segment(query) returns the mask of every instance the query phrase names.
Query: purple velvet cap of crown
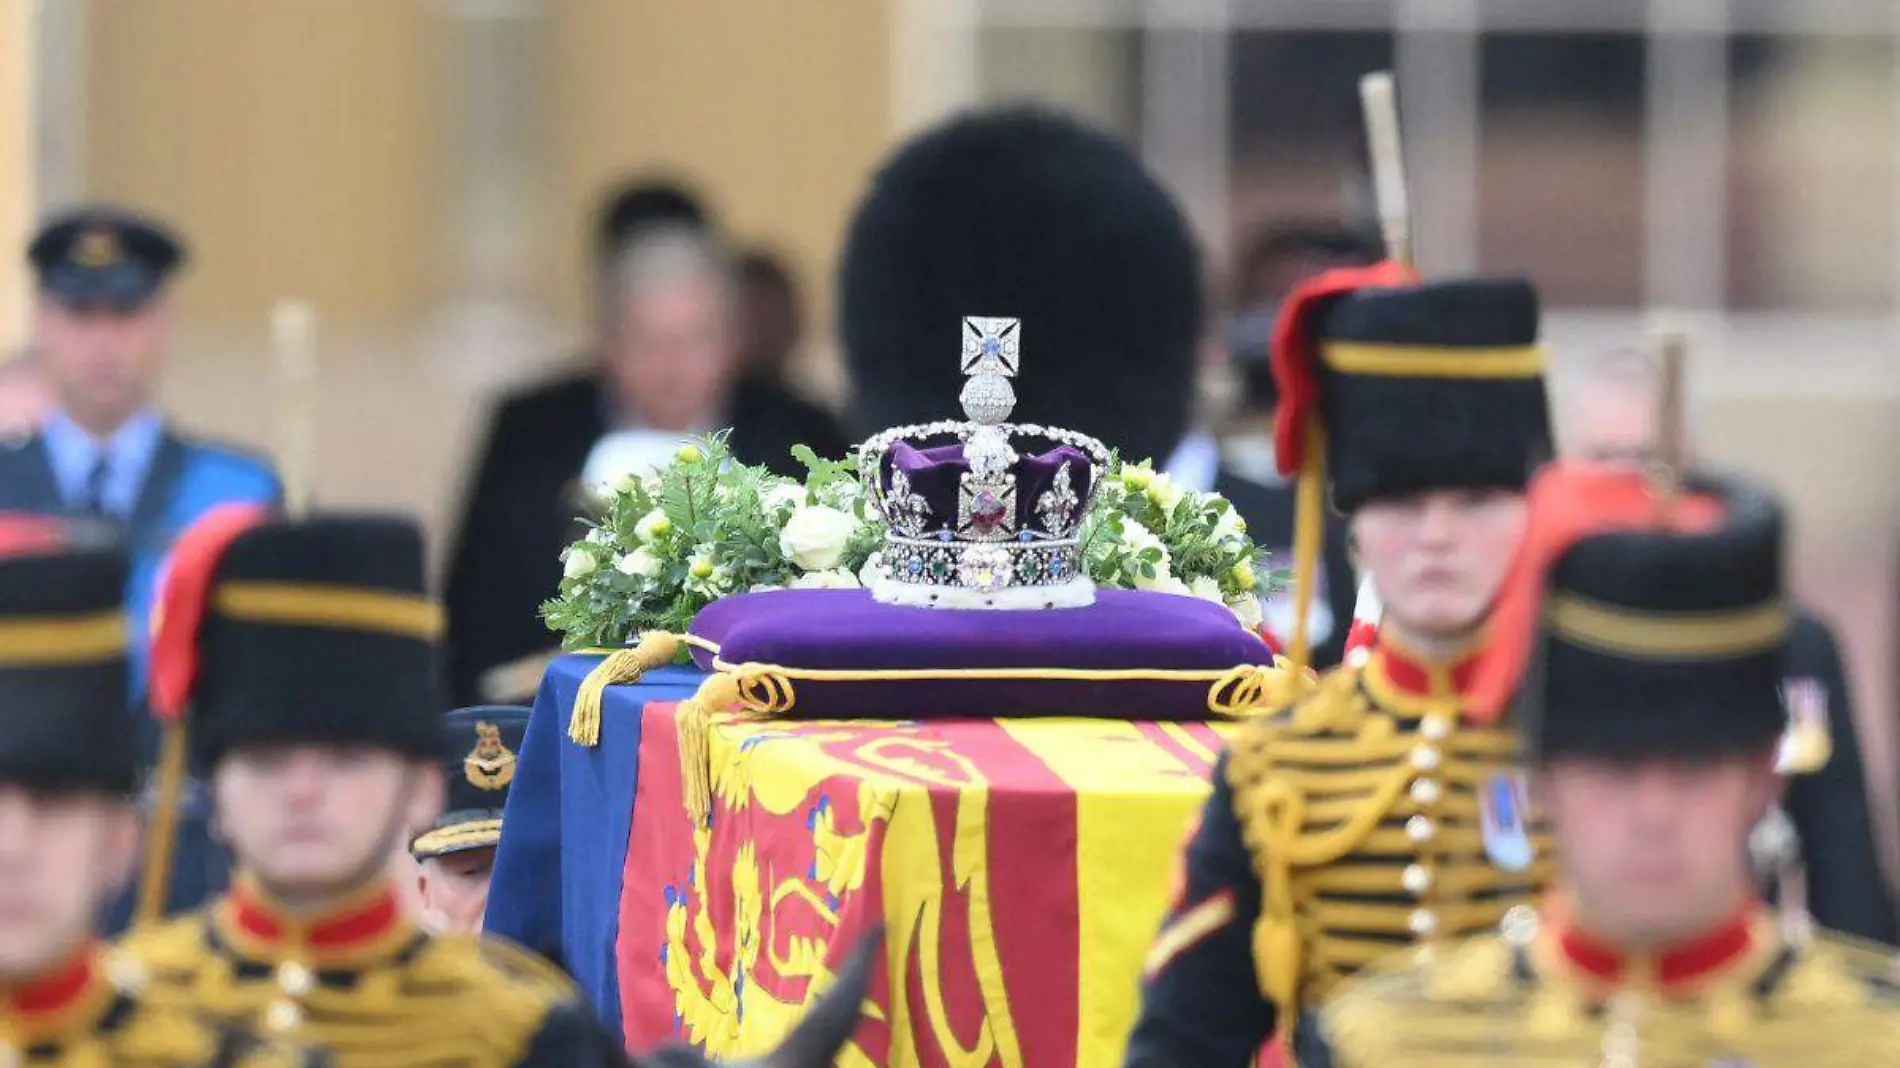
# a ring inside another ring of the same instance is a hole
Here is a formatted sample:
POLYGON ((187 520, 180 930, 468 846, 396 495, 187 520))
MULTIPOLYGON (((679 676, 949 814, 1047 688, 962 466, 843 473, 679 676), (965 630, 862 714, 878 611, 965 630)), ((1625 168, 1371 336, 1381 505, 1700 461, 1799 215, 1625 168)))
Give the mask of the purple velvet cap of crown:
MULTIPOLYGON (((1240 665, 1273 663, 1264 641, 1243 628, 1226 607, 1199 598, 1142 591, 1100 590, 1091 606, 1030 612, 943 610, 878 603, 863 589, 766 591, 721 599, 700 612, 691 632, 720 646, 719 659, 728 664, 761 663, 796 670, 921 670, 1042 669, 1195 671, 1217 674, 1240 665)), ((1208 680, 1083 680, 1034 678, 1005 680, 794 681, 796 718, 899 719, 1082 716, 1117 719, 1194 721, 1210 718, 1208 680)), ((693 655, 702 667, 711 669, 713 657, 695 648, 693 655)))
MULTIPOLYGON (((969 470, 962 443, 920 449, 902 440, 893 444, 884 460, 881 475, 884 490, 888 492, 892 470, 903 470, 912 492, 923 497, 931 512, 926 531, 954 530, 958 511, 958 495, 961 476, 969 470)), ((1072 489, 1079 503, 1089 500, 1093 466, 1088 456, 1072 446, 1060 445, 1042 454, 1021 456, 1014 468, 1017 484, 1016 518, 1017 530, 1044 528, 1034 509, 1044 493, 1050 489, 1059 470, 1068 465, 1072 489)))

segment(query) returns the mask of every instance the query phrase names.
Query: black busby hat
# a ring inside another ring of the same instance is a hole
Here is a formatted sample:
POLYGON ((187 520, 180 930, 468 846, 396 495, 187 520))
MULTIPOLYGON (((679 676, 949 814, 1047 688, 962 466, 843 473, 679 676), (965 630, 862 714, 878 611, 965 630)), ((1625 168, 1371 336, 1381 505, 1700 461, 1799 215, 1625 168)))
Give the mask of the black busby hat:
POLYGON ((45 225, 29 246, 28 258, 38 275, 40 289, 64 301, 78 304, 98 302, 133 307, 151 298, 186 257, 181 240, 163 224, 116 207, 94 206, 64 214, 45 225))
POLYGON ((1557 558, 1549 573, 1526 708, 1530 746, 1541 758, 1579 755, 1623 760, 1651 756, 1699 759, 1772 750, 1789 724, 1780 691, 1790 616, 1784 597, 1782 565, 1783 524, 1779 506, 1766 492, 1737 481, 1709 479, 1696 482, 1722 509, 1714 523, 1689 530, 1666 527, 1598 533, 1579 539, 1557 558))
POLYGON ((48 789, 83 789, 129 794, 137 778, 136 730, 128 698, 128 635, 123 603, 128 566, 120 554, 103 551, 55 552, 43 555, 37 547, 28 554, 0 558, 0 780, 48 789))
POLYGON ((1126 147, 1075 120, 1041 109, 1011 109, 962 116, 910 140, 876 174, 848 229, 840 267, 838 328, 854 384, 852 410, 860 433, 937 419, 962 387, 961 367, 944 353, 966 315, 1019 318, 1026 357, 1014 384, 1019 415, 1036 423, 1065 426, 1102 438, 1130 458, 1164 458, 1184 434, 1191 414, 1203 302, 1198 253, 1178 205, 1126 147))
POLYGON ((410 519, 387 516, 321 516, 304 520, 272 519, 258 509, 232 508, 215 511, 182 534, 170 560, 153 654, 153 700, 163 715, 179 715, 188 704, 195 754, 208 768, 234 747, 287 744, 371 745, 426 760, 439 758, 442 698, 437 641, 443 622, 440 607, 425 596, 423 539, 410 519))
POLYGON ((443 717, 442 731, 448 756, 446 766, 447 799, 444 814, 411 844, 412 855, 421 859, 494 846, 499 842, 504 807, 516 772, 517 757, 525 735, 530 709, 519 706, 480 706, 453 710, 443 717))
POLYGON ((1654 756, 1695 759, 1772 749, 1788 725, 1780 691, 1790 616, 1783 589, 1781 514, 1771 495, 1742 481, 1710 477, 1689 478, 1686 493, 1659 492, 1643 472, 1621 467, 1558 461, 1541 469, 1530 486, 1527 530, 1489 618, 1486 643, 1467 691, 1467 710, 1478 721, 1492 721, 1514 708, 1528 749, 1542 758, 1583 755, 1618 760, 1654 756))
POLYGON ((1534 467, 1550 455, 1550 432, 1538 337, 1539 301, 1530 282, 1520 279, 1474 279, 1392 288, 1363 289, 1340 297, 1321 310, 1317 325, 1322 419, 1327 431, 1328 465, 1334 507, 1349 513, 1368 500, 1443 488, 1492 487, 1523 489, 1534 467))

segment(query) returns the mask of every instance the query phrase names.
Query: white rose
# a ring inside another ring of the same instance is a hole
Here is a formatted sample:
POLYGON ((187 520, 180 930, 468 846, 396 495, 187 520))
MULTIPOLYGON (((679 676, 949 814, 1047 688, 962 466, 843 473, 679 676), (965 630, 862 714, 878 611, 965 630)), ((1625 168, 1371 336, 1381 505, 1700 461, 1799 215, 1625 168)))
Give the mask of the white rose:
POLYGON ((1183 498, 1185 491, 1165 473, 1154 474, 1146 489, 1147 495, 1165 512, 1170 512, 1183 498))
POLYGON ((1122 525, 1122 542, 1126 552, 1132 556, 1147 548, 1161 548, 1165 552, 1165 547, 1160 538, 1139 521, 1131 519, 1124 519, 1122 525))
POLYGON ((785 588, 777 584, 769 583, 757 583, 748 588, 746 592, 751 593, 774 591, 785 588))
POLYGON ((663 561, 648 549, 642 548, 622 555, 615 561, 615 567, 623 574, 636 577, 650 578, 656 576, 663 567, 663 561))
POLYGON ((1189 583, 1189 591, 1195 597, 1219 603, 1224 603, 1224 597, 1217 580, 1208 576, 1198 576, 1189 583))
POLYGON ((637 540, 646 543, 650 543, 671 529, 671 524, 662 508, 654 508, 636 523, 634 532, 637 540))
POLYGON ((599 545, 610 545, 615 540, 612 532, 603 527, 597 527, 589 532, 586 539, 589 543, 599 545))
POLYGON ((770 487, 762 496, 763 507, 770 513, 788 506, 795 507, 802 506, 807 503, 806 491, 802 485, 794 484, 781 484, 770 487))
POLYGON ((861 585, 867 587, 872 586, 883 574, 883 564, 881 552, 874 552, 868 558, 858 574, 858 579, 861 585))
POLYGON ((1242 594, 1227 602, 1227 606, 1232 610, 1242 626, 1251 631, 1258 631, 1264 622, 1262 608, 1259 598, 1251 594, 1242 594))
POLYGON ((830 569, 837 565, 856 526, 852 517, 838 510, 822 506, 805 506, 799 508, 790 516, 780 534, 780 547, 785 556, 803 570, 818 571, 830 569))
POLYGON ((1246 532, 1246 525, 1244 520, 1236 509, 1230 505, 1222 511, 1213 529, 1213 535, 1216 541, 1226 541, 1243 537, 1246 532))
POLYGON ((860 584, 857 578, 849 572, 842 569, 829 569, 809 572, 798 577, 790 584, 790 588, 799 589, 839 589, 858 588, 860 584))
POLYGON ((592 552, 571 547, 564 553, 564 579, 579 579, 591 574, 598 568, 599 562, 592 552))

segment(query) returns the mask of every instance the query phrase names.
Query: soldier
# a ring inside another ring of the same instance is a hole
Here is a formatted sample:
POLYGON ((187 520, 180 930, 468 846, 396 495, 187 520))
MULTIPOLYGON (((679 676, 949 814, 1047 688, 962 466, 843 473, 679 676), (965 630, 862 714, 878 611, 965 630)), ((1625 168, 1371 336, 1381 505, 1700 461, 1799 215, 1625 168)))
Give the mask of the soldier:
POLYGON ((413 827, 429 825, 441 808, 441 712, 437 657, 441 610, 424 596, 421 532, 405 518, 333 516, 294 521, 268 519, 260 510, 217 512, 184 534, 171 558, 154 658, 154 696, 161 714, 174 715, 190 702, 192 747, 211 780, 213 810, 240 866, 233 888, 206 909, 133 934, 125 945, 149 971, 153 989, 240 1022, 327 1050, 338 1068, 443 1064, 584 1066, 616 1063, 622 1054, 551 966, 501 943, 427 936, 399 906, 388 860, 413 827))
POLYGON ((209 1024, 186 1005, 162 1005, 145 998, 143 978, 131 961, 108 951, 89 934, 94 912, 127 878, 136 856, 137 820, 130 796, 138 770, 131 712, 124 701, 129 643, 120 606, 127 568, 120 555, 101 552, 55 553, 42 537, 14 537, 0 521, 0 694, 0 1065, 113 1066, 254 1065, 303 1063, 293 1053, 261 1050, 242 1032, 209 1024), (13 555, 8 543, 33 555, 13 555))
POLYGON ((445 717, 444 728, 451 754, 447 766, 447 811, 411 843, 411 853, 419 864, 422 904, 431 920, 447 931, 474 933, 481 932, 496 848, 501 834, 503 812, 516 771, 516 756, 522 745, 530 709, 516 706, 487 706, 454 710, 445 717))
MULTIPOLYGON (((1513 739, 1506 724, 1471 717, 1463 699, 1484 620, 1524 527, 1524 481, 1549 448, 1536 293, 1521 280, 1473 280, 1417 285, 1404 268, 1389 264, 1330 272, 1296 289, 1282 315, 1273 353, 1283 396, 1277 420, 1282 466, 1312 479, 1323 439, 1333 505, 1346 515, 1363 565, 1380 578, 1386 620, 1371 656, 1332 672, 1290 708, 1251 723, 1217 763, 1213 792, 1186 850, 1180 892, 1148 959, 1142 1011, 1126 1059, 1131 1068, 1223 1068, 1245 1064, 1276 1029, 1300 1034, 1299 1015, 1359 968, 1390 953, 1493 926, 1511 905, 1530 899, 1544 875, 1540 833, 1514 805, 1513 739)), ((1296 541, 1317 547, 1319 499, 1303 501, 1296 541)))
MULTIPOLYGON (((1878 857, 1860 734, 1840 648, 1829 625, 1799 604, 1791 628, 1784 693, 1791 719, 1786 771, 1790 775, 1780 805, 1771 812, 1763 829, 1788 828, 1801 857, 1806 908, 1820 924, 1837 931, 1881 942, 1900 940, 1893 899, 1878 857)), ((1646 469, 1658 459, 1660 368, 1643 354, 1625 350, 1602 354, 1573 382, 1558 391, 1559 435, 1565 455, 1646 469)))
POLYGON ((1515 908, 1497 933, 1478 936, 1425 963, 1407 963, 1344 988, 1320 1015, 1322 1045, 1305 1064, 1365 1068, 1451 1063, 1462 1065, 1596 1064, 1666 1068, 1741 1065, 1823 1068, 1900 1063, 1900 990, 1892 950, 1811 931, 1803 916, 1778 915, 1757 898, 1744 839, 1780 790, 1774 761, 1786 719, 1779 693, 1791 619, 1781 568, 1783 531, 1776 502, 1746 484, 1705 480, 1699 494, 1658 508, 1639 475, 1595 472, 1581 486, 1550 470, 1532 491, 1533 566, 1513 575, 1506 597, 1529 605, 1522 614, 1500 610, 1498 624, 1520 647, 1510 652, 1502 635, 1492 649, 1522 676, 1522 721, 1561 870, 1542 909, 1515 908), (1579 521, 1559 535, 1546 519, 1563 511, 1579 521), (1607 527, 1602 517, 1633 513, 1654 518, 1607 527))

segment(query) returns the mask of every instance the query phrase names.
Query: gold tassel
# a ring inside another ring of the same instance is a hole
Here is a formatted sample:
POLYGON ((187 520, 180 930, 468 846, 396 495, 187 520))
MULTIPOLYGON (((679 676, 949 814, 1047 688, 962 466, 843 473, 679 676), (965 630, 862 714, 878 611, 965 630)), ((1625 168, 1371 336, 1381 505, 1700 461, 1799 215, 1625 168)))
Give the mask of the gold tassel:
POLYGON ((639 680, 645 671, 672 663, 681 649, 681 637, 664 631, 650 631, 642 634, 636 646, 615 651, 600 662, 584 679, 577 693, 568 731, 569 737, 580 746, 591 747, 598 745, 601 723, 601 709, 604 692, 608 686, 630 684, 639 680))
POLYGON ((187 726, 182 718, 166 724, 163 734, 149 840, 147 845, 135 915, 135 926, 147 927, 162 918, 168 901, 170 869, 175 845, 182 791, 187 769, 187 726))
POLYGON ((703 826, 710 816, 712 801, 710 737, 714 716, 722 717, 739 699, 738 682, 732 674, 721 672, 706 678, 693 698, 681 704, 676 713, 681 765, 682 794, 686 811, 696 826, 703 826))

